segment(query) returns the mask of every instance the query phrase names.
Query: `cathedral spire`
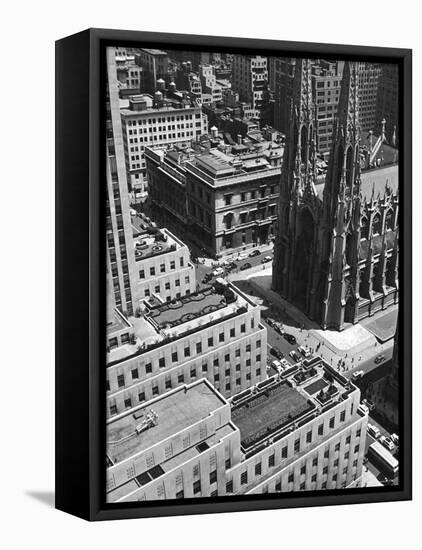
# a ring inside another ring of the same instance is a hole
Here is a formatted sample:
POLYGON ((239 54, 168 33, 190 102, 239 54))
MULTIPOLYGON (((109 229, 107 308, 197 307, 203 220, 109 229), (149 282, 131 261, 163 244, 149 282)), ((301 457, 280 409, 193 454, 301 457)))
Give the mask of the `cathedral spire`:
POLYGON ((358 94, 359 83, 358 78, 358 64, 354 62, 346 62, 344 66, 337 116, 334 124, 333 143, 328 168, 324 193, 326 207, 325 211, 328 219, 332 219, 338 200, 345 200, 360 193, 360 153, 359 149, 360 135, 358 94))

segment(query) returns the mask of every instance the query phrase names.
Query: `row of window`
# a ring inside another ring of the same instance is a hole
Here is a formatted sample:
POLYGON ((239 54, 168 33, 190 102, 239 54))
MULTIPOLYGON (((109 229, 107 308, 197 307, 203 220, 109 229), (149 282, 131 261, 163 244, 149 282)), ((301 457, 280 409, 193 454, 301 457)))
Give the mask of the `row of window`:
MULTIPOLYGON (((155 265, 149 268, 149 276, 153 277, 159 273, 166 273, 166 264, 162 262, 157 270, 155 265)), ((176 261, 172 259, 169 263, 168 270, 176 270, 176 261)), ((145 279, 145 269, 141 269, 139 272, 139 279, 145 279)), ((179 257, 179 266, 182 268, 186 265, 183 257, 179 257)), ((185 279, 186 284, 190 283, 189 282, 189 276, 186 276, 185 279)), ((175 285, 178 286, 180 285, 175 285)))

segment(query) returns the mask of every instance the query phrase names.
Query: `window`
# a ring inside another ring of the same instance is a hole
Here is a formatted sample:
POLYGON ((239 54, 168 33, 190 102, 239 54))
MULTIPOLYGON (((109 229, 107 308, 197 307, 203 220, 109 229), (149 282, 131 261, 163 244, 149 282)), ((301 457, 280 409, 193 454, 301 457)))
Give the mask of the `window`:
POLYGON ((227 460, 226 458, 225 464, 225 468, 226 470, 231 468, 231 461, 230 456, 227 460))
POLYGON ((329 456, 329 449, 326 449, 324 453, 324 458, 328 458, 329 456))
POLYGON ((159 361, 159 367, 161 368, 165 367, 165 358, 160 358, 159 361))
POLYGON ((200 492, 201 492, 201 482, 200 480, 193 482, 193 493, 196 494, 200 492))
POLYGON ((245 333, 246 331, 246 326, 247 325, 243 324, 241 326, 241 333, 245 333))
POLYGON ((208 367, 207 363, 203 363, 205 364, 202 364, 202 372, 206 372, 208 371, 208 367))
POLYGON ((230 337, 235 337, 235 330, 236 329, 232 328, 230 330, 230 337))
POLYGON ((132 406, 131 402, 131 398, 129 397, 124 400, 124 404, 125 408, 130 408, 132 406))
POLYGON ((179 499, 184 498, 184 491, 182 490, 178 492, 176 492, 176 499, 179 499))
POLYGON ((152 390, 152 394, 154 395, 158 395, 159 394, 159 390, 158 386, 153 386, 152 390))
POLYGON ((173 352, 172 353, 172 362, 177 362, 178 360, 178 355, 177 351, 173 352))
POLYGON ((210 473, 210 484, 217 482, 217 471, 215 470, 211 472, 210 473))
POLYGON ((300 485, 300 490, 305 490, 305 482, 302 482, 300 485))
POLYGON ((251 344, 247 344, 246 347, 246 352, 250 352, 251 350, 251 344))
POLYGON ((341 422, 345 421, 345 411, 342 411, 340 415, 340 420, 341 422))
POLYGON ((232 493, 233 491, 233 480, 231 480, 226 483, 226 492, 228 493, 232 493))
POLYGON ((335 452, 339 451, 340 449, 340 443, 337 443, 335 446, 335 452))
POLYGON ((132 378, 132 379, 136 379, 139 378, 138 370, 136 367, 134 370, 133 368, 131 372, 132 378))
POLYGON ((350 444, 351 440, 351 436, 349 436, 351 435, 347 436, 346 441, 346 445, 349 444, 350 444))
POLYGON ((356 454, 359 450, 359 445, 356 445, 354 449, 354 451, 356 454))
POLYGON ((200 342, 196 343, 196 353, 198 353, 198 354, 202 352, 202 344, 203 343, 200 342))
POLYGON ((261 462, 260 462, 255 465, 255 475, 261 475, 262 471, 262 467, 261 462))
POLYGON ((300 451, 300 439, 296 439, 294 445, 294 452, 296 453, 300 451))
POLYGON ((294 481, 294 473, 290 473, 288 477, 288 482, 291 483, 294 481))
POLYGON ((144 270, 140 270, 139 273, 139 277, 140 279, 144 279, 145 277, 145 272, 144 270))
POLYGON ((334 467, 338 467, 339 463, 339 459, 335 459, 334 464, 333 462, 334 467))
POLYGON ((306 465, 305 465, 303 466, 302 466, 300 470, 300 474, 302 475, 306 474, 306 465))
POLYGON ((361 435, 361 429, 359 428, 356 433, 356 437, 360 437, 361 435))
POLYGON ((224 332, 223 332, 219 334, 219 342, 224 342, 224 332))
POLYGON ((317 466, 318 462, 318 457, 315 457, 312 462, 312 466, 314 467, 317 466))
POLYGON ((106 380, 106 391, 110 391, 110 384, 109 380, 106 380))
POLYGON ((245 471, 243 472, 242 472, 240 477, 240 481, 242 485, 247 484, 248 480, 248 473, 249 472, 245 471))
POLYGON ((321 489, 326 489, 327 487, 327 483, 328 482, 324 481, 321 486, 323 488, 321 489))
POLYGON ((170 389, 172 387, 171 380, 172 379, 167 379, 165 382, 165 387, 166 389, 170 389))
POLYGON ((193 368, 190 370, 190 374, 191 378, 197 377, 196 376, 196 370, 197 369, 193 368))
POLYGON ((219 364, 219 359, 217 358, 216 357, 213 361, 213 366, 218 366, 219 364))
POLYGON ((268 461, 268 466, 270 467, 274 467, 275 463, 275 454, 273 454, 269 456, 268 461))
POLYGON ((178 377, 178 383, 183 383, 184 381, 184 374, 179 374, 178 377))
POLYGON ((139 402, 141 402, 145 401, 145 392, 141 392, 138 394, 138 398, 139 402))
POLYGON ((188 346, 184 348, 184 355, 185 357, 189 357, 190 355, 190 347, 188 346))
POLYGON ((334 480, 332 481, 337 481, 337 474, 334 474, 332 478, 334 480))
POLYGON ((155 267, 151 267, 150 270, 150 274, 151 276, 155 276, 155 267))
POLYGON ((335 419, 336 418, 332 417, 329 422, 329 426, 330 428, 334 428, 334 425, 335 419))
POLYGON ((208 347, 212 347, 213 345, 213 339, 214 338, 210 337, 208 339, 208 347))
POLYGON ((312 441, 312 431, 308 431, 306 437, 306 441, 307 443, 311 443, 312 441))
POLYGON ((241 366, 238 362, 238 364, 236 364, 235 369, 238 373, 241 369, 241 366))
POLYGON ((240 357, 241 354, 240 349, 236 349, 235 355, 236 357, 240 357))
POLYGON ((353 462, 353 467, 356 467, 358 462, 358 461, 356 458, 353 462))
POLYGON ((123 373, 122 375, 118 375, 117 377, 118 387, 123 387, 125 385, 125 381, 123 373))
POLYGON ((327 474, 328 472, 328 466, 325 466, 323 469, 323 474, 327 474))

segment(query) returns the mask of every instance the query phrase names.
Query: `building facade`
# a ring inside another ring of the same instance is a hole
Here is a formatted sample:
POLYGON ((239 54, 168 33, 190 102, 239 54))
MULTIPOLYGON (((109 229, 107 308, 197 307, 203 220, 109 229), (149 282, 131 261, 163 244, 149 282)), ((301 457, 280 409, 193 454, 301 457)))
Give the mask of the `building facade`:
POLYGON ((311 61, 300 60, 296 62, 291 129, 286 141, 280 192, 278 232, 273 270, 273 288, 326 329, 342 330, 346 323, 354 323, 398 302, 398 169, 396 156, 389 166, 379 166, 366 170, 365 161, 361 156, 360 141, 358 87, 358 66, 346 62, 342 79, 337 122, 334 129, 333 141, 325 183, 320 183, 316 175, 315 112, 311 90, 311 61))
POLYGON ((178 93, 174 90, 167 92, 163 89, 157 91, 154 97, 146 94, 130 97, 128 106, 120 110, 124 140, 124 148, 129 182, 132 189, 137 190, 142 193, 147 191, 146 169, 144 155, 145 146, 171 144, 190 144, 207 131, 207 118, 202 112, 201 106, 193 99, 182 93, 178 93))
POLYGON ((399 81, 398 74, 398 66, 394 65, 382 64, 377 96, 377 111, 376 118, 378 126, 374 129, 381 131, 381 121, 386 120, 386 136, 388 141, 395 147, 398 143, 398 102, 399 92, 398 85, 399 81))
MULTIPOLYGON (((164 393, 175 387, 206 377, 224 396, 229 397, 266 378, 266 366, 267 348, 266 329, 261 325, 259 307, 235 287, 229 284, 215 285, 166 303, 146 304, 140 316, 130 319, 131 328, 124 335, 125 345, 107 349, 107 414, 113 416, 164 393)), ((108 340, 118 337, 111 326, 108 332, 108 340)), ((120 323, 118 327, 120 342, 122 337, 120 323)))
POLYGON ((239 93, 241 101, 250 103, 256 118, 260 118, 260 112, 263 102, 264 92, 268 85, 268 76, 267 57, 255 56, 235 55, 233 59, 232 86, 233 90, 239 93))

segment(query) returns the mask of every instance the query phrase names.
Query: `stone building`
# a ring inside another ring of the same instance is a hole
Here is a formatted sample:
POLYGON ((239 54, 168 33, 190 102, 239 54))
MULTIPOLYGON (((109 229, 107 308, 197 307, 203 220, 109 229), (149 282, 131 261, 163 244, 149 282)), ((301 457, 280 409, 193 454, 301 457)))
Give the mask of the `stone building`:
POLYGON ((279 221, 273 270, 273 288, 288 300, 294 303, 325 329, 343 330, 346 323, 355 323, 398 302, 398 153, 381 139, 362 149, 359 121, 359 87, 358 68, 356 63, 345 62, 337 118, 334 126, 333 139, 326 179, 322 182, 316 171, 315 110, 311 89, 311 61, 302 59, 296 62, 290 129, 286 141, 280 190, 279 221))
POLYGON ((282 375, 269 378, 228 401, 205 379, 181 386, 108 420, 107 427, 107 502, 119 502, 291 492, 360 487, 366 436, 367 415, 359 407, 360 391, 342 376, 318 358, 314 358, 314 363, 304 369, 296 365, 282 375))

